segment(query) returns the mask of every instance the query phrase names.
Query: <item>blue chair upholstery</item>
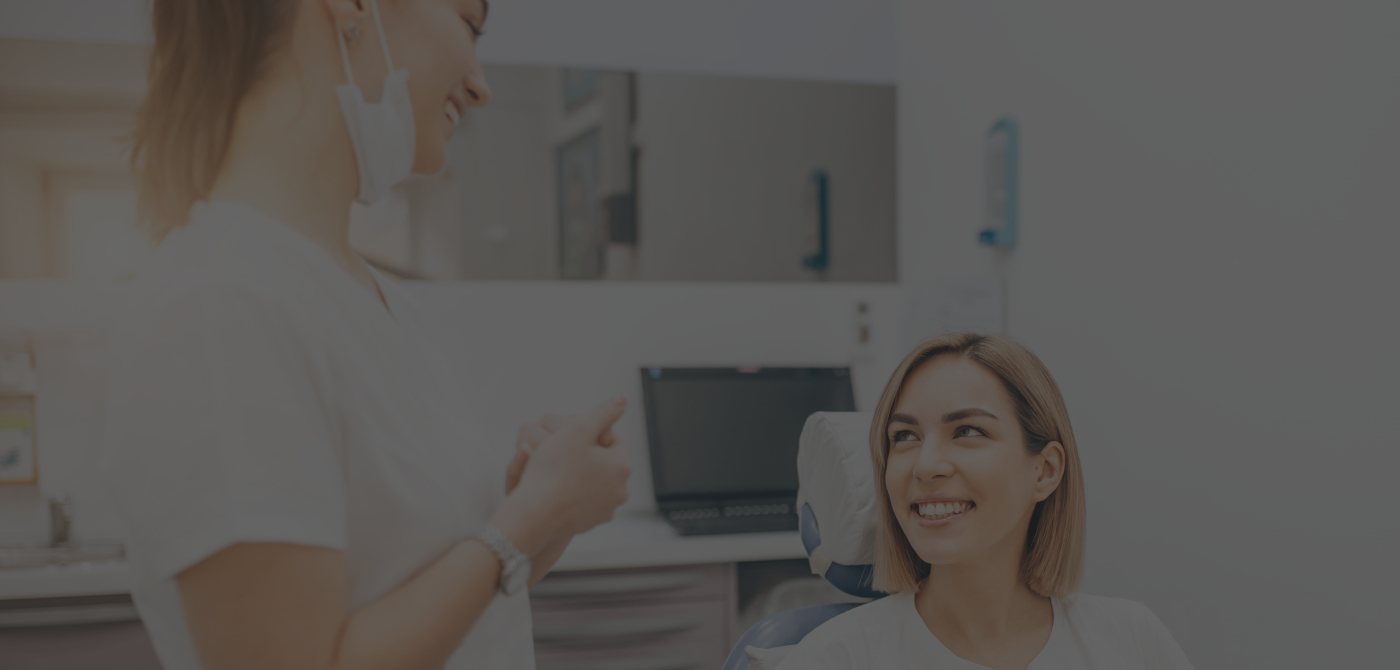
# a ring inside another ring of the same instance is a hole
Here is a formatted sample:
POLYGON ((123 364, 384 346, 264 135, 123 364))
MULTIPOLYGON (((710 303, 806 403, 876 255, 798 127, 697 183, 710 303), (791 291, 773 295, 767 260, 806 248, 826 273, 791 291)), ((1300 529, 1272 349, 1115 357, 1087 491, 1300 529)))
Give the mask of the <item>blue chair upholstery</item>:
MULTIPOLYGON (((862 603, 829 603, 780 612, 757 622, 743 634, 727 658, 722 670, 749 670, 747 647, 770 648, 797 644, 808 634, 830 619, 858 606, 862 603)), ((846 593, 859 597, 873 599, 886 595, 872 588, 873 565, 850 566, 833 563, 822 576, 830 583, 846 593)), ((809 504, 799 509, 799 529, 805 550, 810 554, 821 544, 820 528, 809 504)))
POLYGON ((747 647, 770 648, 797 644, 809 633, 830 619, 858 606, 860 603, 830 603, 791 610, 772 615, 751 626, 739 640, 725 662, 723 670, 748 670, 747 647))
MULTIPOLYGON (((861 603, 829 603, 780 612, 757 622, 743 634, 726 660, 723 670, 749 670, 747 648, 753 647, 766 649, 797 644, 809 633, 827 621, 858 606, 861 603)), ((829 547, 821 560, 812 560, 813 571, 845 593, 865 599, 875 599, 886 595, 872 588, 873 565, 849 565, 833 561, 829 547)), ((806 554, 813 556, 822 545, 821 524, 811 504, 803 502, 799 508, 799 531, 806 554)), ((834 527, 845 527, 847 537, 852 526, 869 528, 870 520, 852 515, 858 512, 845 508, 852 505, 868 513, 869 504, 859 496, 845 498, 836 508, 827 502, 825 513, 842 517, 833 521, 834 527), (867 504, 848 505, 852 500, 867 504)), ((849 427, 868 424, 868 419, 852 414, 843 417, 827 414, 809 421, 803 436, 803 450, 808 448, 808 430, 831 429, 833 419, 849 427)), ((836 441, 851 448, 844 450, 847 466, 856 461, 849 456, 864 445, 854 443, 859 437, 842 437, 836 441)), ((814 462, 830 467, 838 467, 828 454, 817 448, 807 455, 814 462)), ((849 470, 849 476, 857 478, 868 477, 868 473, 849 470)), ((838 551, 836 556, 852 556, 858 554, 838 551)), ((815 482, 814 486, 820 490, 822 482, 815 482)), ((839 545, 852 542, 848 539, 837 543, 839 545)), ((814 446, 822 440, 812 440, 814 446)))
MULTIPOLYGON (((822 576, 830 583, 844 592, 857 597, 872 599, 881 597, 886 594, 873 589, 873 565, 845 565, 833 562, 822 576)), ((805 551, 810 555, 821 545, 821 539, 819 525, 810 505, 804 504, 799 511, 799 528, 805 551)))

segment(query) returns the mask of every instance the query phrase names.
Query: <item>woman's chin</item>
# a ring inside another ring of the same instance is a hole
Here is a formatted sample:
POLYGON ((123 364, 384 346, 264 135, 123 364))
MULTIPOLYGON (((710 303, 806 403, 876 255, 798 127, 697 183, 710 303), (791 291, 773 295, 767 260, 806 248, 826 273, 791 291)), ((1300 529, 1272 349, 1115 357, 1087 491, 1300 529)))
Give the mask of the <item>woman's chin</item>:
POLYGON ((952 537, 931 537, 924 529, 914 528, 905 532, 912 548, 922 561, 933 566, 948 565, 968 562, 969 556, 973 553, 964 538, 952 537))
POLYGON ((435 175, 442 171, 445 164, 446 152, 442 145, 429 148, 420 147, 416 154, 412 171, 415 175, 426 176, 435 175))
POLYGON ((933 567, 948 566, 967 562, 965 557, 967 552, 960 547, 954 546, 949 546, 945 543, 924 543, 921 545, 914 545, 915 552, 922 561, 933 567))

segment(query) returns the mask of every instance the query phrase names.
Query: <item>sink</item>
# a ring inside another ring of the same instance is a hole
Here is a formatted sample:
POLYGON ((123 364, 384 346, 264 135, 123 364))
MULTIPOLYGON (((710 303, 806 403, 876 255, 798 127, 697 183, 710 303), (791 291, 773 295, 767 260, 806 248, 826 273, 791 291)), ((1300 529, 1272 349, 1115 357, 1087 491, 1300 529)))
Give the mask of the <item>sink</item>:
POLYGON ((0 546, 0 569, 15 569, 38 568, 88 563, 98 563, 123 559, 125 555, 124 546, 118 543, 83 543, 51 547, 37 546, 0 546))

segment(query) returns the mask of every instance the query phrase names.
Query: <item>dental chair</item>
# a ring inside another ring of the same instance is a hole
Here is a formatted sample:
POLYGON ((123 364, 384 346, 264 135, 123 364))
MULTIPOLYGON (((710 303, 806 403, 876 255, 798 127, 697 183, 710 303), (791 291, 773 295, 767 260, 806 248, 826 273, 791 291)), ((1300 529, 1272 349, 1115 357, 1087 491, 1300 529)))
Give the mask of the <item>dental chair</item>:
MULTIPOLYGON (((842 591, 858 598, 873 599, 886 595, 872 589, 872 580, 875 531, 874 478, 867 445, 871 414, 824 412, 810 416, 800 437, 798 457, 799 492, 797 498, 800 535, 809 558, 811 571, 842 591)), ((746 631, 728 657, 722 670, 751 670, 751 659, 775 665, 786 646, 794 645, 822 623, 863 603, 830 603, 781 612, 761 620, 746 631)))

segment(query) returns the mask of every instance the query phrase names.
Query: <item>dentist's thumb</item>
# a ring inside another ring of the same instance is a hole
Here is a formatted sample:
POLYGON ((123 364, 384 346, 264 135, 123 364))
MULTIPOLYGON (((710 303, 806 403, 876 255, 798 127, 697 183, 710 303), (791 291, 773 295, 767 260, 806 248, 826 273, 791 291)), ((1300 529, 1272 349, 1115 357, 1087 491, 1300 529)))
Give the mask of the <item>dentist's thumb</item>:
POLYGON ((620 396, 612 399, 598 406, 583 417, 583 423, 590 436, 596 439, 601 439, 603 435, 610 432, 612 426, 624 414, 626 407, 626 400, 620 396))

